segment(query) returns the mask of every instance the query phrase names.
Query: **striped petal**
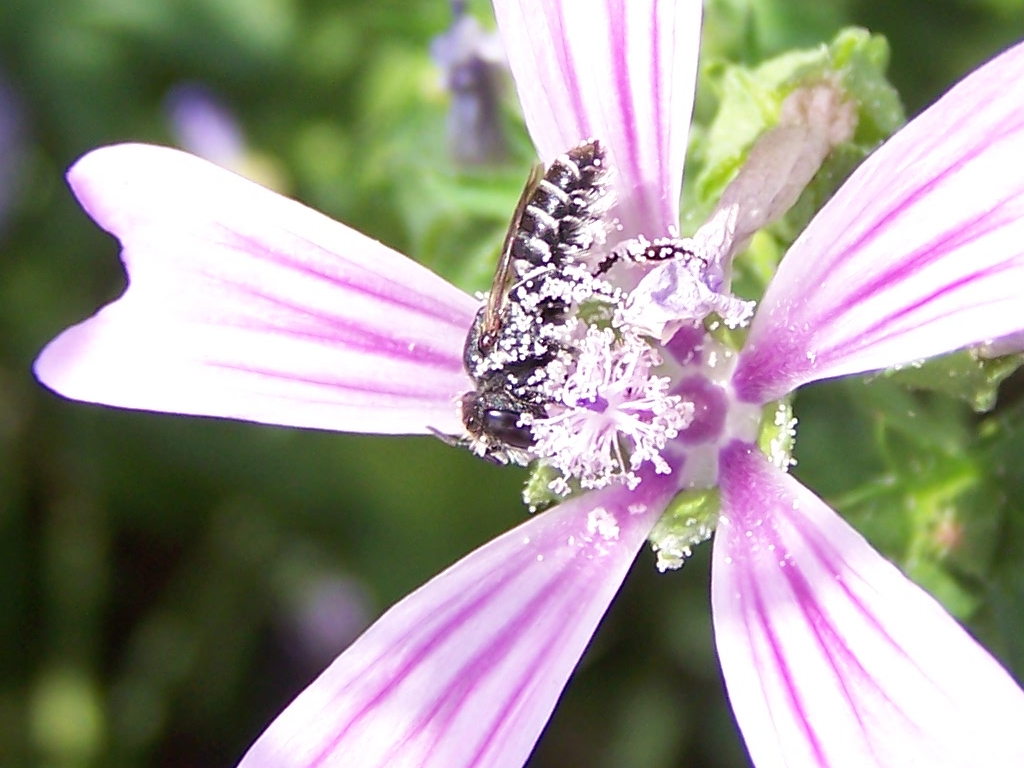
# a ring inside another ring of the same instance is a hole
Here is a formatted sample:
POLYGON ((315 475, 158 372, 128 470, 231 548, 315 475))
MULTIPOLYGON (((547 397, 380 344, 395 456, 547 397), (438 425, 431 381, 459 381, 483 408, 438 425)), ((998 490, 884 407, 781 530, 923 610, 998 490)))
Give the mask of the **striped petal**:
POLYGON ((701 16, 701 0, 494 0, 496 16, 529 129, 543 162, 547 163, 584 139, 595 138, 605 142, 619 181, 620 210, 625 237, 643 232, 653 237, 678 229, 678 208, 696 76, 701 16))
POLYGON ((985 344, 981 350, 982 356, 987 357, 995 357, 1012 354, 1016 354, 1024 352, 1024 330, 993 340, 985 344))
POLYGON ((462 430, 453 400, 470 386, 461 364, 461 349, 477 303, 473 299, 400 254, 305 207, 195 157, 175 150, 145 145, 119 145, 87 154, 69 172, 70 185, 91 217, 121 240, 130 285, 124 295, 88 320, 65 331, 45 348, 34 367, 41 382, 69 398, 130 408, 234 418, 266 423, 362 432, 420 433, 431 427, 453 434, 462 430))
POLYGON ((1024 764, 1024 744, 1018 731, 1024 720, 1024 694, 1008 675, 929 595, 912 583, 810 491, 768 463, 754 447, 734 442, 721 454, 723 515, 717 531, 713 559, 712 595, 716 641, 729 696, 754 763, 760 768, 788 766, 848 767, 1015 768, 1024 764))
POLYGON ((1024 46, 1019 45, 971 74, 873 154, 841 188, 792 247, 762 301, 734 380, 742 398, 759 403, 776 399, 803 382, 900 365, 1024 330, 1024 176, 1024 46))
POLYGON ((673 488, 669 478, 650 477, 635 494, 617 486, 582 496, 537 516, 470 555, 394 606, 344 653, 275 720, 248 752, 239 768, 483 768, 517 768, 525 763, 565 684, 673 488))

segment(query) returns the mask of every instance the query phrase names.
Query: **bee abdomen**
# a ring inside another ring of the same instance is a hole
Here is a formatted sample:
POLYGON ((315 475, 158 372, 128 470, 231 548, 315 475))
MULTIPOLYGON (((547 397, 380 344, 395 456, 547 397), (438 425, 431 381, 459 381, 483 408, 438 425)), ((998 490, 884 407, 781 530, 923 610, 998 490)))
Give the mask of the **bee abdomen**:
POLYGON ((564 190, 546 178, 542 178, 533 194, 531 205, 540 209, 556 219, 564 215, 571 203, 570 195, 564 190))
POLYGON ((531 203, 525 209, 521 222, 521 231, 531 237, 540 239, 549 245, 555 245, 558 241, 561 221, 550 214, 542 208, 531 203))
MULTIPOLYGON (((607 171, 603 149, 597 141, 582 143, 553 161, 529 198, 513 242, 512 254, 520 262, 530 266, 552 265, 557 268, 579 260, 580 253, 592 247, 604 212, 601 203, 607 192, 607 171)), ((521 278, 524 272, 520 268, 517 272, 521 278)))
MULTIPOLYGON (((530 236, 520 231, 514 238, 511 250, 511 255, 517 264, 524 263, 533 266, 542 266, 552 262, 552 247, 542 239, 530 236)), ((523 276, 523 269, 517 267, 516 272, 519 277, 523 276)))

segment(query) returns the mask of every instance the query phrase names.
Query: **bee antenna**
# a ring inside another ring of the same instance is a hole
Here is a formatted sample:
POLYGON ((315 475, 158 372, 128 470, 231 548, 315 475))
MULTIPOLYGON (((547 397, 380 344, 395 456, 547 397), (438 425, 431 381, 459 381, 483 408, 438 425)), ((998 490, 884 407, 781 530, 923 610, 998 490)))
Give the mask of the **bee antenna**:
POLYGON ((453 436, 442 432, 432 426, 428 426, 427 429, 432 435, 447 445, 454 447, 461 447, 467 444, 463 438, 453 436))

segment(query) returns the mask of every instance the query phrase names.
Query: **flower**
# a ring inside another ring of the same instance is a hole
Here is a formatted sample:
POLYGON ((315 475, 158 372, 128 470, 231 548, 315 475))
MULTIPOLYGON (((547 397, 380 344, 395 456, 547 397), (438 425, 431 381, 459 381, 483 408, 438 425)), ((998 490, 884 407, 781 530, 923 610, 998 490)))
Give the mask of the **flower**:
POLYGON ((180 83, 170 89, 165 99, 165 108, 172 133, 176 141, 183 149, 240 174, 244 168, 246 153, 246 141, 241 128, 231 111, 211 89, 199 83, 180 83))
POLYGON ((23 109, 20 99, 1 72, 0 75, 0 235, 4 232, 12 213, 25 158, 25 131, 23 109))
POLYGON ((450 94, 450 108, 447 127, 450 150, 455 161, 468 165, 499 161, 507 155, 506 141, 499 118, 500 94, 505 60, 498 35, 484 32, 476 18, 467 13, 464 0, 452 0, 453 23, 451 27, 431 41, 431 55, 441 72, 443 86, 450 94))
MULTIPOLYGON (((760 453, 753 443, 763 406, 810 381, 884 368, 1022 332, 1024 320, 1013 310, 1024 296, 1024 183, 1015 171, 1024 152, 1024 47, 1016 47, 971 75, 884 145, 855 172, 791 248, 756 311, 746 344, 737 355, 711 341, 680 309, 676 291, 644 293, 680 330, 659 351, 677 364, 672 391, 693 408, 661 454, 671 472, 653 460, 631 469, 636 477, 575 496, 477 550, 393 607, 350 647, 271 724, 242 760, 243 766, 520 766, 525 762, 568 677, 642 544, 673 495, 690 486, 720 485, 721 507, 713 553, 712 602, 719 657, 737 719, 756 765, 1021 765, 1024 751, 1013 727, 1024 720, 1024 694, 1008 675, 934 600, 900 574, 820 499, 760 453)), ((460 433, 452 399, 471 387, 459 354, 477 302, 396 253, 310 211, 187 155, 150 146, 122 146, 95 151, 77 163, 68 178, 89 214, 121 239, 131 282, 125 296, 51 342, 36 364, 38 378, 66 396, 122 406, 355 431, 460 433)), ((695 0, 565 0, 547 3, 495 0, 498 23, 532 137, 545 164, 588 137, 600 137, 615 171, 617 238, 688 247, 675 239, 701 8, 695 0)), ((675 261, 652 270, 638 289, 685 279, 675 261)), ((594 405, 605 395, 580 383, 567 407, 594 405)), ((636 389, 665 407, 657 381, 636 389)), ((596 354, 589 366, 603 372, 609 363, 596 354)), ((651 368, 641 354, 629 370, 651 368)))

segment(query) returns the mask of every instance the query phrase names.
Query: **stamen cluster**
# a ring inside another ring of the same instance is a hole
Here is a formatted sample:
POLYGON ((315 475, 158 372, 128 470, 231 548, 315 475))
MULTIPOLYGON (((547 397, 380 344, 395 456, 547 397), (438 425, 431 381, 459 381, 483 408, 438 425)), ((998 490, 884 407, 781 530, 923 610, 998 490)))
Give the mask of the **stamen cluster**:
POLYGON ((617 480, 635 488, 639 481, 636 471, 644 462, 651 462, 657 472, 666 473, 672 471, 660 452, 693 418, 693 405, 670 393, 670 378, 652 373, 662 362, 660 355, 647 341, 628 331, 589 326, 579 346, 575 366, 561 390, 559 400, 550 407, 548 418, 531 420, 536 454, 563 474, 552 485, 552 490, 565 495, 571 490, 567 478, 576 478, 582 488, 601 487, 617 480))

